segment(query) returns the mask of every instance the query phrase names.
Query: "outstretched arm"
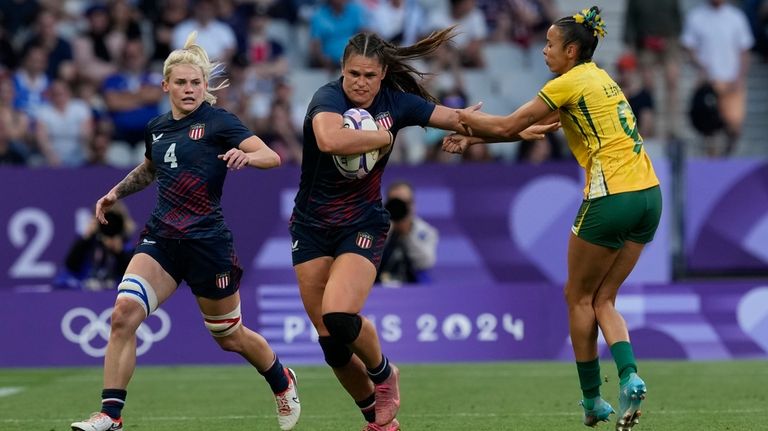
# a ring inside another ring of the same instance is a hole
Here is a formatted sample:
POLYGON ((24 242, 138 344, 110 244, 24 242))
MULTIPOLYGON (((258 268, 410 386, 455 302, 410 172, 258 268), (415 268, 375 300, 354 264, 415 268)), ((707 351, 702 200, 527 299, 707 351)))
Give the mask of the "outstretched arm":
POLYGON ((496 116, 465 109, 458 111, 460 123, 466 127, 466 131, 470 135, 499 140, 515 141, 521 139, 520 133, 531 126, 535 125, 548 118, 553 112, 545 102, 536 96, 512 113, 506 116, 496 116))
MULTIPOLYGON (((488 138, 476 136, 468 136, 461 134, 451 134, 443 138, 442 150, 446 152, 461 154, 471 145, 492 143, 499 142, 508 142, 503 138, 488 138)), ((553 132, 560 128, 560 122, 553 122, 546 124, 536 124, 529 127, 520 133, 520 139, 530 141, 541 139, 545 138, 546 134, 553 132)), ((551 120, 545 120, 544 123, 551 120)))
POLYGON ((155 165, 149 159, 145 159, 142 163, 135 168, 122 180, 116 185, 105 195, 98 200, 95 209, 95 215, 101 224, 108 224, 104 216, 107 211, 120 199, 142 190, 154 181, 156 173, 155 165))
MULTIPOLYGON (((428 126, 461 133, 465 132, 464 126, 460 123, 459 112, 462 110, 458 110, 441 105, 437 105, 433 111, 428 122, 428 126)), ((478 111, 482 106, 482 102, 463 109, 472 112, 478 111)))

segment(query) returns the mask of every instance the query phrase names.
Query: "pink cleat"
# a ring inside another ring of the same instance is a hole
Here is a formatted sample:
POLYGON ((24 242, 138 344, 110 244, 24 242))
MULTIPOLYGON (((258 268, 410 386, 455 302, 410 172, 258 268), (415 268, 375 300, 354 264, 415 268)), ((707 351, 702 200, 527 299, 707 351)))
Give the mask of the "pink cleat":
POLYGON ((400 426, 398 421, 395 419, 391 422, 383 426, 375 423, 368 423, 361 431, 400 431, 400 426))
MULTIPOLYGON (((395 420, 398 411, 400 406, 399 379, 399 369, 395 366, 391 364, 391 374, 384 382, 375 385, 375 406, 376 424, 380 426, 386 426, 394 423, 399 427, 395 420)), ((394 430, 399 428, 381 428, 385 430, 393 429, 394 430)))

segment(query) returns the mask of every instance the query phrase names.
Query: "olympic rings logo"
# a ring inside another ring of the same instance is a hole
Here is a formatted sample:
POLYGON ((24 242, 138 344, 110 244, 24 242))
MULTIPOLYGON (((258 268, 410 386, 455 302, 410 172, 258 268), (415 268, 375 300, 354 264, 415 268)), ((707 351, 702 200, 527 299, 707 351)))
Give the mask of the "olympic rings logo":
MULTIPOLYGON (((110 334, 110 323, 113 307, 108 308, 98 315, 90 309, 82 307, 78 307, 70 310, 64 315, 61 321, 61 329, 62 333, 68 341, 79 344, 84 353, 92 357, 104 357, 110 334), (105 343, 92 344, 98 338, 102 339, 105 343), (81 328, 80 323, 73 325, 76 321, 81 321, 85 319, 85 323, 81 328)), ((169 334, 171 327, 171 320, 169 315, 162 310, 158 309, 146 319, 150 320, 153 316, 160 321, 160 328, 155 332, 146 321, 141 323, 136 332, 137 342, 136 355, 140 356, 147 352, 155 342, 161 341, 169 334)))

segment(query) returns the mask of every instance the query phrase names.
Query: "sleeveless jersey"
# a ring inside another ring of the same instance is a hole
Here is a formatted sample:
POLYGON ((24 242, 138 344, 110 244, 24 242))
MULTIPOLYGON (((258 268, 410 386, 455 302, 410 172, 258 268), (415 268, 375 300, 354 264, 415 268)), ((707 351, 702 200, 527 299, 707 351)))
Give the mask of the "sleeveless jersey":
POLYGON ((659 184, 649 157, 644 150, 642 138, 638 132, 636 119, 622 91, 606 72, 590 61, 576 66, 564 74, 548 82, 537 95, 553 110, 560 109, 560 120, 570 148, 579 163, 586 171, 585 200, 618 193, 645 189, 659 184))
MULTIPOLYGON (((388 221, 388 214, 382 205, 381 190, 381 177, 389 157, 389 153, 379 159, 369 174, 361 179, 347 179, 336 168, 331 154, 321 152, 318 147, 312 124, 313 117, 321 112, 334 112, 342 115, 346 110, 355 107, 342 90, 342 77, 318 89, 308 107, 303 126, 304 143, 300 185, 296 198, 291 222, 325 228, 344 226, 356 226, 367 222, 388 221)), ((416 125, 426 127, 436 105, 414 94, 404 92, 382 85, 380 91, 366 110, 373 116, 376 122, 396 135, 401 128, 416 125)))
POLYGON ((218 159, 218 155, 238 146, 243 141, 254 134, 233 114, 204 102, 197 110, 180 120, 174 120, 170 112, 157 117, 148 123, 145 131, 146 157, 155 164, 158 192, 157 203, 146 226, 150 232, 163 238, 178 239, 208 238, 218 236, 228 229, 224 222, 220 201, 227 170, 225 161, 218 159))

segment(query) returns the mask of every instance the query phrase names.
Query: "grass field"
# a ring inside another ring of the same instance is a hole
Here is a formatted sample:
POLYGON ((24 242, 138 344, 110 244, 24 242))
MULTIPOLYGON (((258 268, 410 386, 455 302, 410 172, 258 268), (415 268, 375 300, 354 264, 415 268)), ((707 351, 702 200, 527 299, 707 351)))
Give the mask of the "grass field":
MULTIPOLYGON (((443 431, 498 431, 587 430, 581 423, 580 397, 574 364, 558 362, 513 362, 509 363, 436 365, 401 365, 401 393, 403 402, 399 417, 404 431, 438 430, 443 431)), ((278 430, 271 395, 265 382, 251 368, 226 366, 219 367, 181 366, 177 367, 139 367, 130 386, 124 417, 126 430, 162 431, 167 430, 278 430)), ((640 372, 649 386, 648 400, 644 403, 644 415, 636 431, 768 430, 768 361, 712 362, 659 362, 643 361, 640 372)), ((33 430, 50 431, 69 430, 69 423, 98 410, 101 385, 101 370, 96 368, 61 368, 57 369, 0 369, 0 431, 33 430)), ((303 410, 297 431, 326 431, 359 430, 363 424, 362 417, 326 367, 296 367, 303 410)), ((603 373, 609 381, 603 385, 603 396, 615 405, 617 389, 613 362, 603 361, 603 373)), ((611 423, 598 425, 597 430, 613 430, 611 423)))

